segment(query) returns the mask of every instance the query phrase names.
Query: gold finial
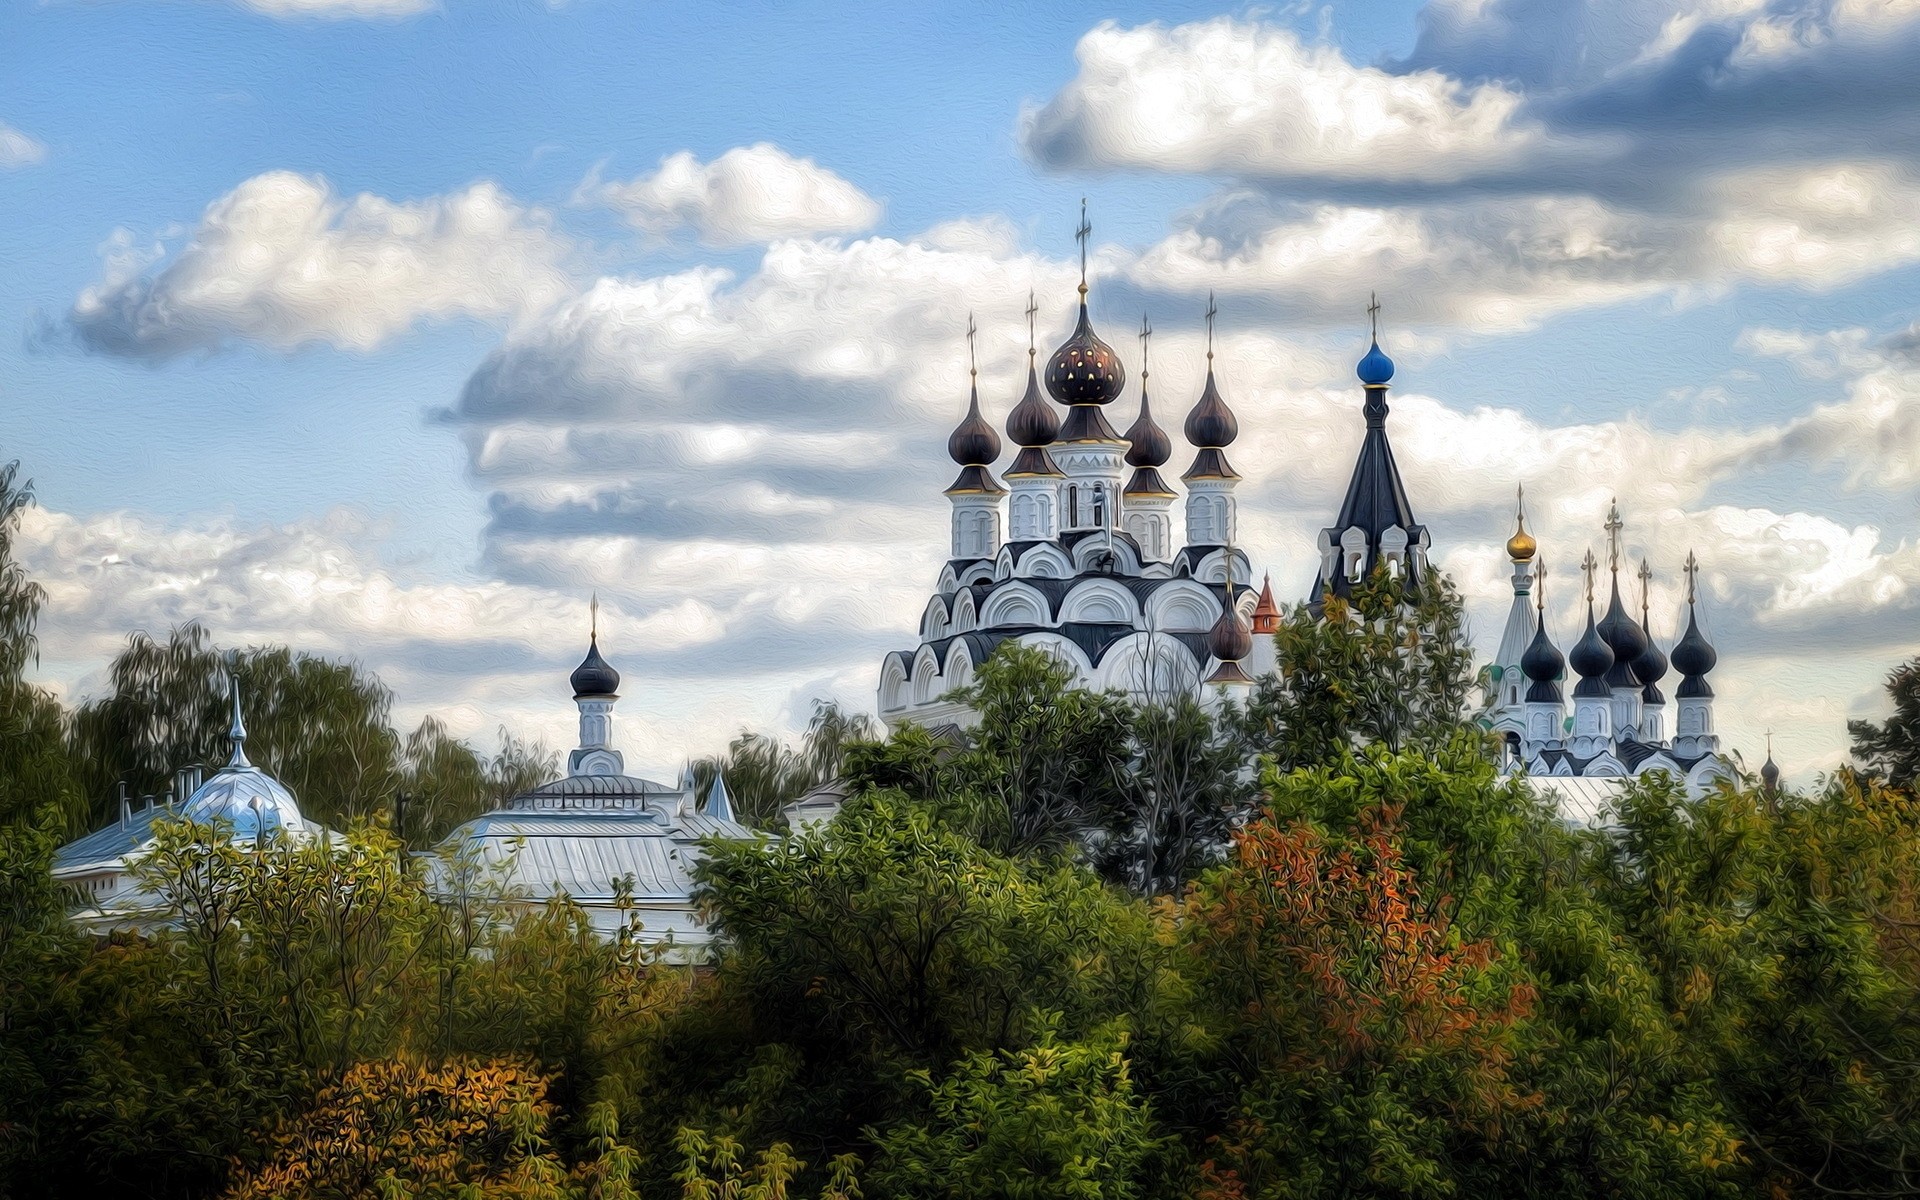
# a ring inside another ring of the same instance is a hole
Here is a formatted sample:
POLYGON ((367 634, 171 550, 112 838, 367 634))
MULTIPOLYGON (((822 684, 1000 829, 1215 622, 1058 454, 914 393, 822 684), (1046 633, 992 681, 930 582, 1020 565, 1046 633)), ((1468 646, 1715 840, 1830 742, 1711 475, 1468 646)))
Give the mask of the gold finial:
POLYGON ((977 378, 977 359, 975 346, 977 331, 977 327, 973 313, 969 310, 967 335, 970 367, 970 377, 977 378))
POLYGON ((590 601, 590 640, 597 642, 597 616, 599 609, 597 597, 597 590, 592 595, 590 601))
POLYGON ((1604 526, 1608 532, 1610 567, 1611 572, 1617 574, 1619 563, 1619 534, 1624 527, 1620 517, 1616 499, 1610 500, 1608 519, 1604 526))
POLYGON ((1091 232, 1091 227, 1087 215, 1087 199, 1083 196, 1081 204, 1081 219, 1075 235, 1079 243, 1080 259, 1080 283, 1078 289, 1083 301, 1088 291, 1087 281, 1087 258, 1088 242, 1091 232))
POLYGON ((1370 334, 1372 341, 1377 345, 1378 329, 1378 314, 1381 307, 1377 298, 1377 292, 1370 291, 1370 303, 1368 309, 1371 329, 1370 334))
POLYGON ((1686 599, 1690 607, 1696 602, 1696 578, 1699 568, 1698 562, 1694 553, 1690 548, 1683 569, 1687 577, 1687 588, 1686 599))
POLYGON ((1029 351, 1030 363, 1036 354, 1036 330, 1035 319, 1037 311, 1037 305, 1034 292, 1030 288, 1029 301, 1026 312, 1029 324, 1029 351))
POLYGON ((1582 569, 1585 576, 1586 588, 1586 598, 1590 608, 1594 600, 1594 582, 1598 567, 1598 563, 1590 546, 1586 552, 1582 565, 1582 569))
POLYGON ((1516 563, 1527 562, 1533 558, 1537 550, 1537 542, 1526 530, 1524 524, 1524 485, 1519 485, 1516 518, 1516 531, 1506 542, 1506 549, 1510 559, 1516 563))
POLYGON ((1535 588, 1536 606, 1542 622, 1544 618, 1544 582, 1547 570, 1543 559, 1535 564, 1535 588))
POLYGON ((1653 575, 1648 560, 1643 556, 1638 576, 1642 585, 1642 620, 1643 628, 1649 624, 1650 594, 1650 585, 1653 575))
POLYGON ((1214 333, 1215 319, 1218 312, 1214 294, 1210 288, 1207 308, 1205 314, 1207 342, 1206 357, 1210 363, 1214 357, 1214 333))

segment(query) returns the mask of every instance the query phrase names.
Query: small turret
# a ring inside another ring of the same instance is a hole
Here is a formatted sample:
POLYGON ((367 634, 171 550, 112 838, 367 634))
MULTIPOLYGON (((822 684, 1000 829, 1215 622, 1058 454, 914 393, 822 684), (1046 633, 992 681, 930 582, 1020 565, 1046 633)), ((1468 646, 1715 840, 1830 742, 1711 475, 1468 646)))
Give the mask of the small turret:
POLYGON ((1183 427, 1186 438, 1197 450, 1192 464, 1182 477, 1188 488, 1187 511, 1187 540, 1189 547, 1222 546, 1233 542, 1237 532, 1237 502, 1234 492, 1240 476, 1225 457, 1225 450, 1238 436, 1237 420, 1221 396, 1214 371, 1214 325, 1218 310, 1211 295, 1205 315, 1207 334, 1207 372, 1201 396, 1187 416, 1183 427))
POLYGON ((1123 492, 1126 531, 1134 537, 1147 561, 1166 561, 1172 551, 1169 509, 1175 494, 1157 469, 1168 461, 1172 452, 1171 440, 1152 417, 1148 383, 1150 372, 1148 355, 1152 327, 1144 316, 1140 336, 1142 352, 1140 414, 1125 435, 1129 445, 1124 461, 1135 469, 1123 492))
POLYGON ((569 775, 620 775, 624 769, 623 756, 612 746, 613 710, 618 698, 619 674, 601 655, 597 642, 598 601, 595 593, 590 602, 590 645, 586 656, 570 676, 579 717, 580 745, 569 756, 569 775))
POLYGON ((975 352, 976 325, 970 313, 967 333, 970 364, 969 410, 948 439, 949 454, 962 470, 945 493, 952 504, 951 549, 954 560, 992 558, 998 551, 1001 539, 999 501, 1006 491, 989 469, 1001 450, 1000 437, 980 413, 975 352))
POLYGON ((1675 694, 1677 709, 1673 744, 1676 755, 1689 758, 1718 752, 1719 744, 1713 713, 1714 692, 1706 677, 1717 663, 1717 653, 1699 627, 1697 613, 1697 575, 1700 565, 1690 550, 1684 569, 1687 576, 1687 625, 1671 654, 1672 667, 1683 675, 1675 694))

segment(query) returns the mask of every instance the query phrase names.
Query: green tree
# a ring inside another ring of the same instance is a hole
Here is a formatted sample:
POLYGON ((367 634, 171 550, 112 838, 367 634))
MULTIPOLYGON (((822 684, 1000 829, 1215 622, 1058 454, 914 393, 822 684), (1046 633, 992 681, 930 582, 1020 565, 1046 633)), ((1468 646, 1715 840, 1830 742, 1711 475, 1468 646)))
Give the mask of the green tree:
POLYGON ((25 512, 33 505, 32 482, 20 480, 17 460, 0 466, 0 825, 50 822, 69 837, 85 830, 87 823, 81 794, 64 741, 63 714, 54 698, 26 681, 25 672, 36 663, 38 650, 36 626, 45 591, 29 577, 14 550, 25 512))
POLYGON ((1288 610, 1276 635, 1276 671, 1258 680, 1247 710, 1249 738, 1282 769, 1338 762, 1342 752, 1378 742, 1392 751, 1426 749, 1451 741, 1468 718, 1478 684, 1459 597, 1450 580, 1430 567, 1417 597, 1408 598, 1405 582, 1379 568, 1345 599, 1328 592, 1319 618, 1304 604, 1288 610))
POLYGON ((818 701, 800 747, 793 748, 766 734, 743 730, 730 744, 725 754, 701 758, 692 765, 696 793, 704 798, 716 775, 723 775, 736 818, 750 828, 773 829, 783 827, 782 809, 815 787, 840 777, 849 748, 872 738, 875 731, 873 721, 863 713, 849 713, 833 701, 818 701))
POLYGON ((1109 1028, 1080 1041, 1064 1041, 1048 1026, 1033 1044, 1020 1049, 970 1052, 938 1083, 925 1071, 916 1076, 927 1089, 930 1113, 925 1120, 900 1123, 885 1133, 872 1133, 880 1149, 869 1179, 888 1194, 906 1200, 1127 1200, 1140 1196, 1147 1163, 1158 1152, 1159 1131, 1145 1098, 1134 1087, 1126 1055, 1127 1037, 1109 1028))
POLYGON ((1867 771, 1893 783, 1911 788, 1920 783, 1920 658, 1915 658, 1894 668, 1887 677, 1886 688, 1893 705, 1893 712, 1884 722, 1848 721, 1848 730, 1853 740, 1852 756, 1867 771))

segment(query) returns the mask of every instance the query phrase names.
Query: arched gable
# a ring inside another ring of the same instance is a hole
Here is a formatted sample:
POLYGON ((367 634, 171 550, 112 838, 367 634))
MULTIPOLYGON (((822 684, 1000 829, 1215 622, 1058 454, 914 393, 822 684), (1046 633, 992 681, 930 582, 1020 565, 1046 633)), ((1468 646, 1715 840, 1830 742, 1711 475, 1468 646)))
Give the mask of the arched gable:
POLYGON ((1002 585, 988 597, 981 612, 979 624, 981 628, 993 628, 1012 625, 1048 625, 1049 604, 1045 596, 1035 588, 1016 580, 1002 585))
POLYGON ((1640 763, 1632 774, 1643 777, 1656 771, 1664 771, 1677 781, 1686 780, 1687 774, 1670 755, 1664 751, 1651 755, 1640 763))
MULTIPOLYGON (((1211 551, 1198 562, 1189 564, 1192 577, 1205 583, 1222 584, 1226 581, 1229 550, 1220 548, 1211 551)), ((1243 555, 1236 550, 1231 552, 1233 569, 1236 586, 1242 588, 1251 588, 1251 576, 1250 569, 1243 555)))
POLYGON ((971 590, 966 590, 959 593, 952 606, 952 614, 948 627, 951 633, 957 634, 971 631, 977 627, 978 621, 975 604, 971 590))
POLYGON ((1028 547, 1014 565, 1014 575, 1042 578, 1069 578, 1077 573, 1074 564, 1057 544, 1049 542, 1042 542, 1028 547))
POLYGON ((948 649, 943 675, 944 690, 949 691, 971 685, 974 675, 974 667, 971 648, 966 638, 955 638, 948 649))
POLYGON ((909 670, 902 654, 895 653, 887 655, 883 663, 878 693, 879 708, 883 713, 895 711, 906 707, 909 701, 909 670))
POLYGON ((947 634, 949 627, 948 602, 943 595, 935 595, 929 600, 920 624, 920 634, 923 640, 931 640, 943 637, 947 634))
POLYGON ((997 577, 997 562, 983 559, 969 564, 959 575, 953 589, 943 588, 943 591, 962 589, 978 583, 991 582, 997 577))
POLYGON ((1210 589, 1190 579, 1172 580, 1156 590, 1147 605, 1149 626, 1158 631, 1206 631, 1217 621, 1219 614, 1219 601, 1210 589))
POLYGON ((1075 585, 1062 604, 1060 622, 1135 624, 1140 614, 1139 607, 1130 591, 1114 580, 1096 577, 1084 579, 1075 585))
POLYGON ((1016 639, 1019 644, 1034 647, 1045 651, 1073 670, 1077 684, 1087 687, 1095 677, 1094 667, 1082 649, 1070 639, 1060 634, 1051 632, 1034 632, 1021 635, 1016 639))
POLYGON ((1592 778, 1626 777, 1629 773, 1624 766, 1611 752, 1604 752, 1583 765, 1581 772, 1582 776, 1592 778))
MULTIPOLYGON (((1109 540, 1102 536, 1092 536, 1081 539, 1073 549, 1075 574, 1095 570, 1109 550, 1109 540)), ((1139 573, 1142 565, 1137 552, 1132 544, 1124 538, 1115 537, 1111 541, 1111 552, 1114 557, 1114 570, 1118 573, 1131 576, 1139 573)))
POLYGON ((1199 685, 1199 666, 1186 646, 1176 639, 1143 631, 1129 636, 1108 649, 1096 674, 1097 686, 1104 689, 1117 689, 1148 698, 1165 698, 1192 693, 1199 685))
POLYGON ((941 685, 940 664, 931 645, 923 645, 915 654, 912 675, 912 696, 914 704, 924 704, 933 700, 944 690, 941 685))

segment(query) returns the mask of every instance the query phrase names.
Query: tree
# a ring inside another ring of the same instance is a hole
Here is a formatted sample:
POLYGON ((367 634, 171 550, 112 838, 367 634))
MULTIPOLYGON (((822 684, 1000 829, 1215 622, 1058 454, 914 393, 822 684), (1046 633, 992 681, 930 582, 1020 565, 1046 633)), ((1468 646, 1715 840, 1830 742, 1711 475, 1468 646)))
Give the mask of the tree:
POLYGON ((355 1064, 337 1082, 323 1086, 307 1111, 284 1123, 271 1139, 265 1163, 243 1171, 226 1194, 229 1200, 351 1200, 379 1196, 471 1197, 480 1200, 566 1200, 570 1193, 566 1170, 550 1147, 549 1128, 554 1109, 547 1097, 548 1083, 530 1063, 522 1060, 482 1061, 461 1058, 433 1065, 403 1058, 355 1064))
POLYGON ((1249 752, 1232 715, 1218 716, 1190 696, 1138 704, 1126 724, 1130 734, 1129 757, 1122 770, 1119 803, 1092 855, 1106 877, 1144 895, 1175 895, 1203 870, 1224 860, 1232 833, 1250 816, 1256 792, 1248 764, 1249 752))
POLYGON ((52 822, 59 831, 71 836, 83 831, 86 825, 80 792, 64 742, 63 716, 57 702, 43 690, 25 681, 25 672, 38 660, 37 621, 45 590, 29 578, 13 549, 26 511, 34 503, 31 481, 20 481, 18 460, 0 466, 0 824, 52 822))
POLYGON ((818 700, 801 747, 797 750, 764 733, 742 731, 730 744, 725 754, 698 759, 692 767, 696 793, 704 797, 717 774, 724 777, 736 818, 751 828, 776 829, 783 825, 782 809, 811 789, 840 776, 849 748, 873 737, 873 721, 864 714, 847 712, 834 702, 818 700))
POLYGON ((1379 568, 1345 599, 1328 591, 1318 618, 1306 604, 1287 610, 1276 636, 1276 672, 1257 681, 1247 712, 1249 735, 1256 747, 1270 755, 1282 770, 1337 761, 1341 752, 1377 742, 1394 752, 1433 747, 1453 739, 1467 719, 1477 682, 1459 596, 1449 579, 1430 567, 1417 596, 1409 598, 1405 582, 1379 568))
POLYGON ((872 1131, 880 1150, 870 1178, 890 1195, 909 1200, 1124 1200, 1146 1195, 1140 1184, 1146 1162, 1158 1151, 1158 1131, 1145 1098, 1135 1090, 1126 1056, 1127 1038, 1113 1028, 1097 1031, 1084 1041, 1064 1041, 1048 1026, 1034 1044, 1016 1050, 970 1052, 939 1082, 923 1071, 918 1077, 928 1091, 930 1115, 925 1121, 901 1122, 885 1133, 872 1131))
POLYGON ((1881 724, 1860 720, 1848 721, 1848 731, 1853 739, 1852 756, 1867 771, 1895 784, 1912 788, 1920 783, 1920 656, 1894 668, 1887 677, 1886 688, 1893 705, 1893 713, 1881 724))

